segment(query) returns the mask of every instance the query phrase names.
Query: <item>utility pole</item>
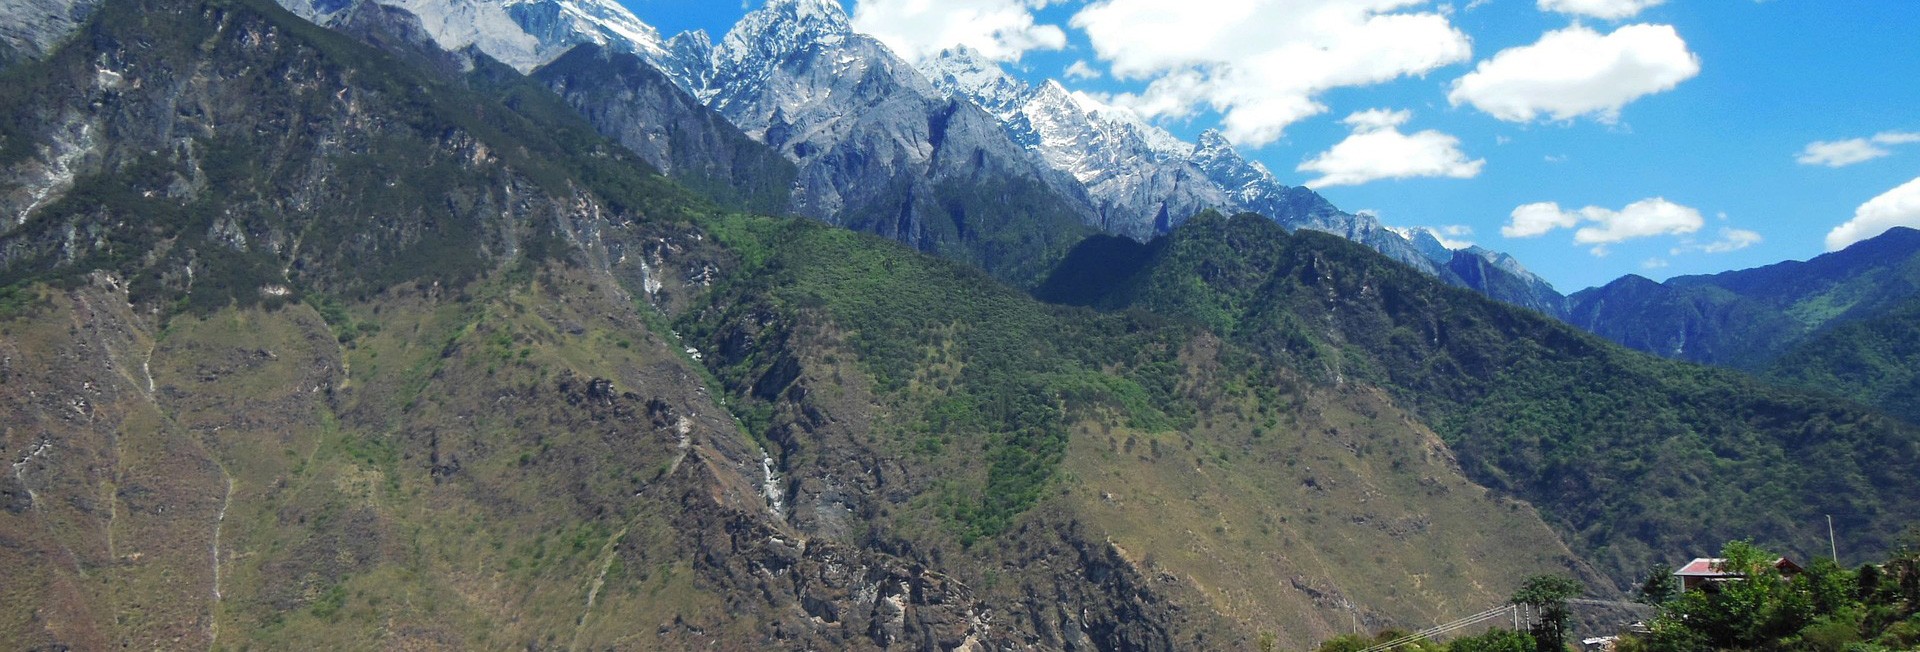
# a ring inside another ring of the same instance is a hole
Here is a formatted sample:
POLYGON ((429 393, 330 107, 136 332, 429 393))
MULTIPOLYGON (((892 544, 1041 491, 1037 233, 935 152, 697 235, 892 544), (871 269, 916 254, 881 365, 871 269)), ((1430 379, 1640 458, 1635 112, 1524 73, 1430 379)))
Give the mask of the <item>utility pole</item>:
POLYGON ((1830 514, 1826 515, 1829 528, 1830 547, 1833 559, 1836 565, 1840 564, 1837 552, 1837 541, 1835 537, 1833 522, 1830 514))

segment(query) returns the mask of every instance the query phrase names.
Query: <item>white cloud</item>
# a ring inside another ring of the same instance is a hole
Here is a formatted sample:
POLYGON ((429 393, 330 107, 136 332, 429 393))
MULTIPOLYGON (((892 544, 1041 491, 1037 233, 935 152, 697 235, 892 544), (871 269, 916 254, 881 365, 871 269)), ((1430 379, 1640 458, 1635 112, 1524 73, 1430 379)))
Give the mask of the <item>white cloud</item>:
POLYGON ((1099 79, 1103 75, 1085 60, 1076 60, 1063 72, 1068 79, 1079 80, 1099 79))
POLYGON ((1645 270, 1652 270, 1665 268, 1669 266, 1669 261, 1659 258, 1650 258, 1642 262, 1641 267, 1645 270))
POLYGON ((1066 34, 1059 26, 1036 23, 1033 11, 1056 0, 859 0, 852 17, 853 27, 880 40, 900 56, 912 62, 919 62, 947 48, 958 46, 971 47, 987 59, 1012 62, 1030 50, 1057 50, 1066 47, 1066 34))
POLYGON ((1608 20, 1620 20, 1632 17, 1647 8, 1662 4, 1665 0, 1538 0, 1537 6, 1542 11, 1579 15, 1608 20))
POLYGON ((1502 228, 1502 235, 1509 238, 1528 238, 1540 236, 1559 228, 1571 228, 1579 223, 1579 215, 1563 212, 1557 203, 1544 202, 1524 205, 1516 208, 1511 214, 1511 221, 1502 228))
POLYGON ((1345 121, 1352 129, 1352 133, 1327 151, 1299 165, 1297 171, 1321 173, 1321 177, 1305 182, 1306 186, 1317 188, 1341 185, 1356 185, 1378 180, 1425 177, 1471 178, 1477 176, 1485 165, 1485 159, 1469 160, 1459 147, 1460 140, 1456 137, 1433 129, 1407 135, 1398 129, 1411 118, 1411 112, 1374 109, 1351 114, 1345 121))
POLYGON ((1474 232, 1471 227, 1463 225, 1445 225, 1437 227, 1415 227, 1424 229, 1448 249, 1455 250, 1465 249, 1474 245, 1472 241, 1465 239, 1471 237, 1474 232))
MULTIPOLYGON (((1719 239, 1704 244, 1687 241, 1681 245, 1670 250, 1670 255, 1680 255, 1693 252, 1702 252, 1711 254, 1724 253, 1745 249, 1762 242, 1764 238, 1755 231, 1722 227, 1719 231, 1719 239)), ((1721 219, 1725 219, 1723 213, 1721 219)))
POLYGON ((1898 132, 1884 132, 1869 138, 1858 138, 1836 141, 1818 141, 1808 144, 1796 159, 1802 165, 1818 165, 1839 168, 1887 156, 1893 153, 1884 146, 1920 143, 1920 133, 1898 132))
POLYGON ((1808 144, 1796 159, 1801 165, 1819 165, 1838 168, 1890 155, 1890 151, 1876 145, 1867 139, 1856 138, 1842 141, 1819 141, 1808 144))
POLYGON ((1645 95, 1666 91, 1699 74, 1701 62, 1671 25, 1630 24, 1604 35, 1578 24, 1546 34, 1534 44, 1503 50, 1453 83, 1448 99, 1455 107, 1467 103, 1501 120, 1526 123, 1542 116, 1561 121, 1589 115, 1603 122, 1615 122, 1623 106, 1645 95))
POLYGON ((1895 226, 1904 226, 1920 228, 1920 177, 1915 179, 1874 198, 1857 208, 1854 218, 1832 230, 1826 237, 1827 251, 1837 251, 1859 241, 1874 237, 1895 226))
POLYGON ((1085 31, 1097 55, 1122 79, 1150 81, 1145 92, 1115 96, 1115 101, 1149 116, 1185 116, 1206 107, 1221 113, 1228 138, 1255 148, 1278 139, 1289 125, 1328 110, 1317 96, 1330 89, 1378 84, 1471 59, 1471 41, 1440 12, 1409 10, 1429 4, 1427 0, 1096 0, 1073 16, 1072 25, 1085 31))
POLYGON ((1607 245, 1633 239, 1662 235, 1680 235, 1694 233, 1704 226, 1704 219, 1698 210, 1657 197, 1634 202, 1619 210, 1590 206, 1574 211, 1563 210, 1557 203, 1549 202, 1529 204, 1516 208, 1511 215, 1511 220, 1502 230, 1503 235, 1510 238, 1536 237, 1557 229, 1579 227, 1575 233, 1575 243, 1595 246, 1592 253, 1605 256, 1607 245))

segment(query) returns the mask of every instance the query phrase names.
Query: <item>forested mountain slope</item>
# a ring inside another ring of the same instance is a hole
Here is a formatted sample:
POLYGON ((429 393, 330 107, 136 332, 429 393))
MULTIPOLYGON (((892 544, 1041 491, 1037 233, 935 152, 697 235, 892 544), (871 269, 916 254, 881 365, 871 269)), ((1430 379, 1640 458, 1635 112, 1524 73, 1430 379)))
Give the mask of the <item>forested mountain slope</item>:
POLYGON ((1445 439, 1472 479, 1535 503, 1576 549, 1624 586, 1650 565, 1740 537, 1753 537, 1781 549, 1811 553, 1825 543, 1824 514, 1831 514, 1851 533, 1850 555, 1884 550, 1920 506, 1905 480, 1920 470, 1920 433, 1912 426, 1823 395, 1774 388, 1742 374, 1662 360, 1624 350, 1553 320, 1449 288, 1343 240, 1307 232, 1288 234, 1253 216, 1200 218, 1149 247, 1089 246, 1075 253, 1040 293, 1050 299, 1192 319, 1277 363, 1332 382, 1382 384, 1445 439), (1081 265, 1135 269, 1131 278, 1117 283, 1090 282, 1081 265))
POLYGON ((1920 424, 1920 297, 1876 316, 1843 324, 1807 338, 1771 362, 1763 375, 1780 383, 1834 394, 1877 406, 1889 413, 1920 424))

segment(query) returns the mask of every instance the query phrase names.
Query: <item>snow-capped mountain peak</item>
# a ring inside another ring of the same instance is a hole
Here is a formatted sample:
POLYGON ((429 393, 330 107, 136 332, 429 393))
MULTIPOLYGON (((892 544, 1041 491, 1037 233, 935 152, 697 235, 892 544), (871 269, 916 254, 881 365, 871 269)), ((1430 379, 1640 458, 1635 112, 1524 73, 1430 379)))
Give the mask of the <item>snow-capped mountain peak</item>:
POLYGON ((747 14, 728 33, 717 48, 714 57, 714 67, 723 70, 742 67, 753 61, 775 61, 810 45, 838 43, 853 34, 849 16, 838 0, 769 0, 763 7, 747 14))
POLYGON ((970 99, 1003 121, 1010 119, 1031 91, 1029 86, 1008 74, 999 63, 986 59, 977 51, 963 45, 942 51, 922 64, 921 69, 938 90, 951 96, 956 95, 970 99))
POLYGON ((1206 129, 1196 138, 1197 151, 1208 151, 1231 150, 1233 145, 1219 129, 1206 129))
POLYGON ((629 51, 649 59, 658 59, 666 53, 661 38, 656 29, 642 21, 623 6, 610 0, 507 0, 504 5, 508 13, 531 35, 540 40, 553 56, 583 42, 629 51))
POLYGON ((703 30, 693 30, 675 35, 664 44, 667 55, 654 63, 684 90, 704 102, 710 95, 709 89, 713 73, 712 62, 715 46, 709 34, 703 30))
POLYGON ((1110 104, 1084 92, 1070 90, 1055 80, 1048 79, 1045 92, 1062 94, 1081 112, 1094 118, 1112 124, 1113 128, 1129 130, 1132 136, 1140 140, 1151 152, 1164 156, 1183 158, 1192 155, 1195 146, 1180 139, 1164 129, 1152 124, 1131 109, 1110 104))
MULTIPOLYGON (((472 47, 524 73, 550 62, 573 47, 586 43, 635 54, 652 61, 661 61, 667 55, 658 31, 613 0, 371 0, 378 5, 400 9, 413 16, 420 30, 444 51, 457 52, 472 47)), ((356 3, 331 0, 278 0, 284 7, 303 17, 325 26, 350 13, 356 3)))

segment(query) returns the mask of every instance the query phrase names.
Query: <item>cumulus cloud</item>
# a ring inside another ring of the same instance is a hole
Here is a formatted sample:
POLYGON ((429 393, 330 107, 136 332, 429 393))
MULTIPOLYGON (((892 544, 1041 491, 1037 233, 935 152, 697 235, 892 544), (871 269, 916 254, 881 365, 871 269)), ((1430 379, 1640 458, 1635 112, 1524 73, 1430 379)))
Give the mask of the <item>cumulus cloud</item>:
POLYGON ((1424 227, 1446 246, 1451 249, 1462 249, 1472 246, 1473 242, 1464 239, 1472 236, 1474 232, 1472 227, 1465 225, 1445 225, 1436 227, 1424 227))
POLYGON ((1579 215, 1562 211, 1558 203, 1544 202, 1523 205, 1515 209, 1511 214, 1509 223, 1502 228, 1502 235, 1509 238, 1528 238, 1537 237, 1557 229, 1575 227, 1580 221, 1579 215))
POLYGON ((1585 16, 1607 20, 1620 20, 1632 17, 1647 8, 1662 4, 1664 0, 1538 0, 1537 5, 1540 10, 1544 11, 1585 16))
POLYGON ((1477 176, 1485 165, 1485 159, 1470 160, 1459 148, 1460 140, 1456 137, 1433 129, 1407 135, 1398 129, 1411 118, 1411 112, 1374 109, 1352 114, 1344 120, 1352 128, 1352 133, 1327 151, 1299 165, 1297 171, 1321 173, 1321 177, 1305 182, 1306 186, 1320 188, 1342 185, 1356 185, 1378 180, 1425 177, 1471 178, 1477 176))
POLYGON ((1097 79, 1101 77, 1101 73, 1085 60, 1076 60, 1063 72, 1068 79, 1080 80, 1097 79))
POLYGON ((1513 211, 1510 222, 1502 228, 1502 234, 1510 238, 1536 237, 1558 229, 1579 227, 1575 233, 1575 243, 1595 246, 1592 253, 1605 256, 1607 245, 1634 239, 1662 235, 1682 235, 1696 232, 1704 226, 1704 219, 1698 210, 1657 197, 1634 202, 1619 210, 1591 206, 1573 211, 1564 210, 1557 203, 1547 202, 1523 205, 1513 211))
POLYGON ((1854 218, 1832 230, 1826 238, 1827 251, 1837 251, 1859 241, 1877 236, 1896 225, 1920 228, 1920 178, 1917 178, 1874 198, 1857 208, 1854 218))
POLYGON ((852 17, 854 29, 878 38, 901 57, 914 62, 922 61, 947 48, 965 46, 976 50, 985 58, 998 61, 1013 61, 1032 50, 1056 50, 1066 47, 1066 34, 1059 26, 1037 23, 1032 10, 1051 4, 1054 0, 859 0, 852 17))
POLYGON ((1471 59, 1470 39, 1439 12, 1411 10, 1429 3, 1421 0, 1095 0, 1072 17, 1072 25, 1085 31, 1098 57, 1110 64, 1112 73, 1121 79, 1149 81, 1144 92, 1116 95, 1114 101, 1148 116, 1185 116, 1207 107, 1221 113, 1228 138, 1255 147, 1277 140, 1289 125, 1328 110, 1317 97, 1330 89, 1377 84, 1471 59))
POLYGON ((1671 25, 1634 24, 1604 35, 1579 24, 1545 34, 1536 43, 1503 50, 1454 82, 1447 98, 1455 107, 1466 103, 1499 119, 1512 122, 1530 122, 1542 116, 1561 121, 1589 115, 1603 122, 1615 122, 1622 107, 1641 97, 1671 89, 1700 73, 1700 61, 1671 25))
POLYGON ((1839 168, 1891 155, 1886 147, 1920 142, 1920 133, 1898 132, 1884 132, 1869 138, 1858 138, 1836 141, 1818 141, 1808 144, 1795 159, 1802 165, 1818 165, 1839 168))
POLYGON ((1720 237, 1716 240, 1704 243, 1686 242, 1670 250, 1670 255, 1680 255, 1694 252, 1713 253, 1725 253, 1745 249, 1762 242, 1764 238, 1755 231, 1722 227, 1719 231, 1720 237))

